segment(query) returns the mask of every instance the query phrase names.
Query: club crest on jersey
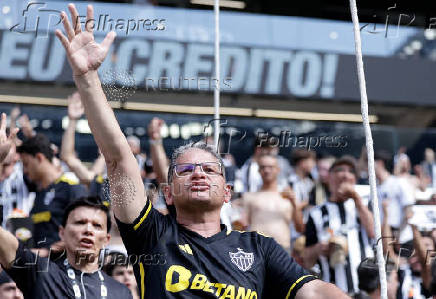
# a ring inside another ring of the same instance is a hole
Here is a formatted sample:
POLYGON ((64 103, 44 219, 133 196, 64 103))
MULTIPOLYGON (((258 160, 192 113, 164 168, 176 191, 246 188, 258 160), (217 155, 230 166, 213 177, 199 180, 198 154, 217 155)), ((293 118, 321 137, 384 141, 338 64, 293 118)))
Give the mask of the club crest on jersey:
POLYGON ((229 253, 232 263, 234 263, 240 270, 245 272, 246 271, 250 269, 254 262, 254 254, 252 253, 248 253, 244 252, 242 248, 237 248, 238 252, 234 253, 230 252, 229 253))

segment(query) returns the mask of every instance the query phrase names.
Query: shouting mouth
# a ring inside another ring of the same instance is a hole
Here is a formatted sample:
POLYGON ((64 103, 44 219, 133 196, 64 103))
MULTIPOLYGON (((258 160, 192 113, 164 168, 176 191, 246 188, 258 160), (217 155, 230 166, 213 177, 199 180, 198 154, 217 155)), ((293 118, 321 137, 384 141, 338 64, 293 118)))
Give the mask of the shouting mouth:
POLYGON ((81 247, 90 248, 92 248, 94 245, 94 243, 92 239, 86 238, 82 238, 80 241, 80 243, 81 247))

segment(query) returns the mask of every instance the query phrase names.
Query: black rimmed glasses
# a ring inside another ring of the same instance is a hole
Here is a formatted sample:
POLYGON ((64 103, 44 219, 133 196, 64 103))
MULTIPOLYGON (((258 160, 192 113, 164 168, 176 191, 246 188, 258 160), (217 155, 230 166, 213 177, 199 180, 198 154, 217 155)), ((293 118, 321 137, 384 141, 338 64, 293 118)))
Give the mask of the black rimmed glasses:
POLYGON ((174 167, 174 171, 177 177, 182 177, 191 175, 194 171, 197 166, 200 166, 201 171, 206 174, 209 175, 222 175, 222 167, 221 163, 215 162, 205 162, 201 163, 187 163, 175 164, 174 167))

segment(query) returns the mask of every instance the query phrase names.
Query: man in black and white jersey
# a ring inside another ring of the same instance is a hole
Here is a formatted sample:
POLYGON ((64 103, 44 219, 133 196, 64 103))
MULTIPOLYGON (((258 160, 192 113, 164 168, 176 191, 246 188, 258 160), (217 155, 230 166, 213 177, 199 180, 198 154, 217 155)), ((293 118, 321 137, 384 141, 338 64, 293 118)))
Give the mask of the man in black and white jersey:
POLYGON ((103 92, 97 71, 115 37, 114 31, 109 33, 100 45, 94 41, 92 29, 93 7, 87 6, 87 20, 84 32, 78 22, 78 13, 74 5, 69 4, 72 26, 65 13, 61 15, 67 37, 57 29, 56 34, 65 48, 93 135, 105 158, 110 182, 111 201, 120 231, 129 254, 138 258, 134 265, 135 274, 140 290, 141 298, 308 298, 346 298, 345 294, 333 285, 318 280, 296 264, 290 256, 272 239, 253 232, 238 232, 229 230, 220 223, 220 211, 223 204, 231 199, 230 186, 226 184, 221 157, 205 144, 193 144, 180 148, 174 152, 168 174, 168 184, 164 190, 167 203, 175 206, 177 218, 170 215, 164 216, 157 212, 146 197, 138 165, 110 107, 103 92))
POLYGON ((344 157, 335 161, 332 165, 329 172, 329 184, 330 196, 327 202, 311 210, 306 227, 306 241, 305 262, 308 269, 317 263, 323 280, 334 283, 346 293, 355 294, 359 291, 357 269, 362 260, 373 255, 371 240, 374 236, 373 225, 373 216, 367 205, 354 189, 356 182, 356 165, 353 157, 344 157))

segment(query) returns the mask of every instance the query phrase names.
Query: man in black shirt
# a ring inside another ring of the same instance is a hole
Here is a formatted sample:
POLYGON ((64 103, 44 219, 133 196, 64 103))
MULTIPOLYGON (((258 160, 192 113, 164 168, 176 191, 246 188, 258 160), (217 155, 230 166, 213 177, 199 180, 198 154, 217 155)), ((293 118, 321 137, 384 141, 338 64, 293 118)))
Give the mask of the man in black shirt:
POLYGON ((167 203, 175 206, 177 216, 161 216, 153 208, 145 193, 137 163, 109 105, 102 90, 97 71, 115 37, 114 31, 109 33, 100 45, 94 41, 92 30, 93 8, 89 5, 87 9, 87 21, 84 31, 77 22, 78 13, 73 4, 69 4, 72 26, 65 12, 61 14, 67 37, 57 30, 56 34, 65 48, 93 135, 106 160, 110 185, 111 201, 128 253, 138 259, 133 262, 136 279, 140 288, 141 298, 336 298, 346 298, 341 291, 332 285, 316 279, 295 263, 277 243, 270 238, 252 232, 233 232, 220 225, 220 211, 223 204, 231 199, 230 186, 226 184, 221 158, 210 148, 202 144, 188 146, 174 152, 169 171, 168 185, 164 190, 167 203))
POLYGON ((72 181, 65 176, 60 169, 55 166, 52 162, 53 154, 48 138, 38 133, 36 136, 25 140, 17 150, 20 154, 23 165, 23 171, 32 182, 37 184, 36 196, 33 207, 30 213, 34 226, 33 234, 34 242, 36 248, 48 248, 54 243, 59 241, 58 230, 66 207, 74 200, 87 195, 87 191, 84 186, 72 181))
POLYGON ((27 248, 8 232, 0 228, 0 261, 5 270, 14 280, 26 298, 38 299, 45 298, 84 298, 91 299, 95 298, 116 299, 132 298, 130 291, 122 284, 116 281, 99 269, 99 255, 101 248, 109 242, 110 219, 108 208, 96 198, 78 199, 66 208, 59 234, 65 246, 65 255, 52 260, 38 256, 27 248))

